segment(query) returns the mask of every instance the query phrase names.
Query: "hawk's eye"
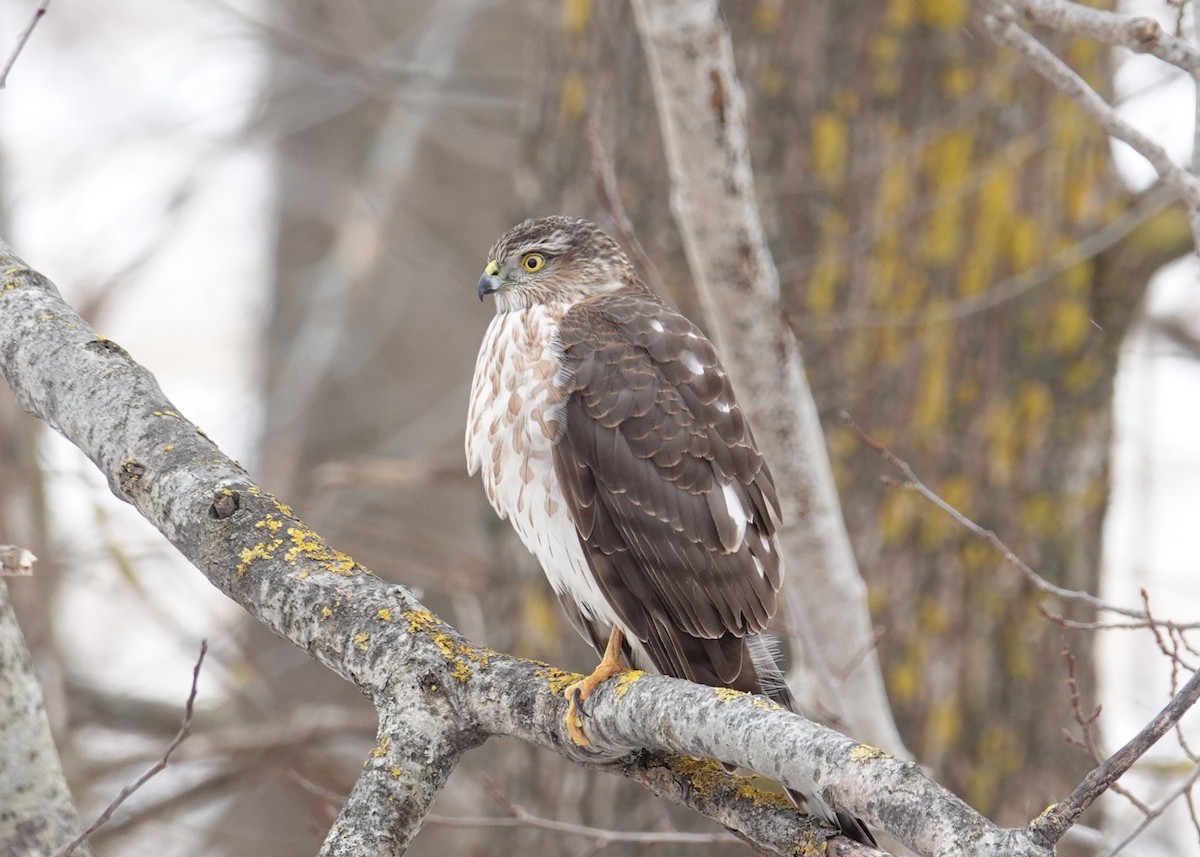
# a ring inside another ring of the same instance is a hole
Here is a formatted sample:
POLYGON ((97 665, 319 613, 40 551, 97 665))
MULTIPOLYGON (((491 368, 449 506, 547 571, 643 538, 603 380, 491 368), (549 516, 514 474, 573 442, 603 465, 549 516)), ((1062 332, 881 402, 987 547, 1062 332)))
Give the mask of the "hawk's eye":
POLYGON ((528 272, 536 272, 542 269, 546 262, 545 256, 539 253, 528 253, 523 256, 521 260, 521 264, 524 270, 528 272))

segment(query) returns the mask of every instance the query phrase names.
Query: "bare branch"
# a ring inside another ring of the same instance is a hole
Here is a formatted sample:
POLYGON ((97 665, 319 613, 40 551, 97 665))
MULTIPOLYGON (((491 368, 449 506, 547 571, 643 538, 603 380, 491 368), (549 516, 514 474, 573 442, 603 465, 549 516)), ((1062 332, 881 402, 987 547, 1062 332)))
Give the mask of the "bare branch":
POLYGON ((46 713, 43 693, 34 669, 32 660, 9 600, 9 585, 0 578, 0 855, 47 855, 79 828, 80 824, 61 766, 46 713))
POLYGON ((1176 196, 1161 181, 1110 222, 1103 224, 1076 241, 1052 254, 1035 266, 1015 273, 995 282, 981 295, 970 297, 958 297, 923 308, 907 311, 889 311, 853 310, 827 313, 788 322, 799 335, 808 331, 862 327, 923 326, 955 323, 1002 305, 1036 289, 1054 282, 1055 278, 1085 259, 1094 257, 1123 240, 1150 219, 1176 201, 1176 196))
POLYGON ((744 841, 728 833, 697 833, 673 831, 649 832, 620 831, 593 827, 548 819, 534 815, 519 807, 514 807, 511 815, 503 817, 464 817, 430 814, 427 819, 429 823, 449 827, 500 828, 529 827, 597 841, 606 845, 627 843, 641 845, 673 844, 678 845, 742 845, 744 841))
POLYGON ((1175 163, 1163 147, 1120 117, 1112 106, 1097 93, 1075 72, 1040 42, 1017 24, 1010 9, 997 3, 992 4, 998 11, 985 19, 991 36, 999 43, 1014 49, 1024 57, 1037 72, 1085 112, 1111 136, 1124 142, 1148 160, 1162 179, 1187 205, 1196 241, 1200 246, 1200 179, 1175 163))
POLYGON ((1181 796, 1190 795, 1191 790, 1200 778, 1200 766, 1196 766, 1189 774, 1154 807, 1148 810, 1145 817, 1128 835, 1102 856, 1105 857, 1117 857, 1134 840, 1139 836, 1176 800, 1181 796))
MULTIPOLYGON (((1073 715, 1081 730, 1082 740, 1074 737, 1068 730, 1064 729, 1064 734, 1068 742, 1085 750, 1095 764, 1103 764, 1104 758, 1097 744, 1093 728, 1101 713, 1101 706, 1097 705, 1090 714, 1084 715, 1082 708, 1081 696, 1078 686, 1075 667, 1075 659, 1070 647, 1064 644, 1062 651, 1067 667, 1067 682, 1073 715)), ((1127 789, 1114 781, 1109 788, 1126 799, 1143 813, 1150 813, 1149 807, 1127 789)))
POLYGON ((1156 20, 1148 17, 1127 15, 1089 7, 1067 0, 1006 0, 1007 5, 1017 10, 1030 21, 1066 33, 1088 37, 1108 45, 1123 47, 1134 52, 1150 54, 1200 79, 1200 48, 1186 40, 1165 32, 1156 20))
POLYGON ((1192 677, 1152 721, 1104 763, 1091 771, 1069 796, 1040 815, 1028 827, 1029 833, 1038 841, 1049 846, 1057 842, 1086 809, 1156 743, 1166 732, 1171 730, 1200 697, 1200 673, 1195 673, 1192 677))
POLYGON ((132 783, 123 788, 119 794, 91 824, 74 839, 56 852, 55 857, 69 857, 98 830, 109 821, 120 806, 151 779, 166 768, 173 753, 191 733, 195 699, 197 695, 199 674, 208 650, 207 640, 201 642, 198 658, 193 669, 191 687, 186 701, 182 723, 178 732, 159 760, 132 783))
POLYGON ((50 0, 41 0, 25 29, 19 34, 15 47, 5 63, 0 69, 0 89, 6 88, 7 77, 38 23, 47 11, 50 0))
POLYGON ((614 165, 604 148, 600 138, 597 117, 593 115, 589 118, 585 135, 590 150, 592 170, 597 192, 605 204, 623 245, 629 248, 637 265, 645 275, 647 282, 660 294, 666 294, 663 282, 653 262, 643 247, 629 218, 620 197, 619 187, 614 165))
POLYGON ((161 820, 168 824, 173 814, 204 802, 226 798, 239 779, 250 773, 262 773, 258 770, 251 770, 256 757, 245 756, 240 768, 222 768, 203 777, 170 794, 147 801, 129 809, 92 833, 89 842, 103 852, 105 843, 122 835, 143 829, 143 825, 154 820, 161 820))
POLYGON ((903 482, 884 477, 883 481, 891 486, 914 491, 939 508, 974 536, 987 543, 1041 592, 1066 600, 1085 604, 1098 610, 1106 611, 1138 620, 1137 627, 1149 628, 1151 619, 1145 612, 1112 604, 1087 592, 1064 589, 1045 579, 1015 553, 994 533, 970 519, 922 482, 909 465, 885 446, 872 438, 844 411, 840 416, 860 442, 873 450, 905 477, 903 482))

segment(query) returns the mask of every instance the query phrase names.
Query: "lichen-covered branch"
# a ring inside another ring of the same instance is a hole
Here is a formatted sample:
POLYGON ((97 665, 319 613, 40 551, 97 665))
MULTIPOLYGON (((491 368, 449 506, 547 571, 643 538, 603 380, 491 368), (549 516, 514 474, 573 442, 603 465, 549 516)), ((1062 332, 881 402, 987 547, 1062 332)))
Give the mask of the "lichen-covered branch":
MULTIPOLYGON (((42 691, 10 603, 6 584, 0 579, 0 855, 21 855, 25 857, 45 857, 54 853, 78 833, 80 823, 59 760, 45 712, 42 691)), ((85 845, 75 850, 78 855, 90 854, 85 845)))
POLYGON ((714 0, 633 0, 634 9, 654 89, 672 188, 672 207, 697 290, 713 332, 756 429, 783 501, 785 522, 781 535, 791 574, 800 576, 802 583, 784 589, 791 624, 799 636, 793 653, 836 697, 823 700, 843 716, 854 734, 897 753, 905 752, 888 703, 876 653, 865 592, 842 516, 820 422, 795 337, 781 318, 778 273, 766 243, 755 200, 746 126, 744 95, 736 75, 731 40, 714 0))
POLYGON ((699 810, 767 852, 818 854, 828 842, 832 854, 870 853, 713 763, 696 759, 713 758, 751 769, 791 786, 814 791, 926 854, 1049 857, 1022 831, 1001 831, 926 778, 917 768, 773 706, 761 698, 638 673, 604 684, 588 702, 585 728, 594 743, 586 752, 566 736, 562 688, 577 676, 475 646, 424 608, 407 588, 381 581, 305 527, 286 506, 262 490, 167 400, 152 376, 116 344, 98 335, 62 301, 52 285, 0 246, 0 368, 22 404, 78 445, 104 471, 115 494, 135 505, 211 582, 279 634, 364 690, 373 700, 380 717, 377 745, 321 852, 326 855, 403 854, 460 755, 492 735, 506 735, 639 781, 653 793, 699 810))

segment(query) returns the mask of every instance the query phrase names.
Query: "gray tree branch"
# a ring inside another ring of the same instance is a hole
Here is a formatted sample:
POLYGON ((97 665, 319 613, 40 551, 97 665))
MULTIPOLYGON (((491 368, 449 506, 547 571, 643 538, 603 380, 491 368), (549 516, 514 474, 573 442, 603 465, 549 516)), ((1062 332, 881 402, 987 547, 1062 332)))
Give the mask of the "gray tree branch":
POLYGON ((784 508, 783 547, 791 573, 804 582, 796 586, 785 585, 786 598, 788 617, 800 636, 792 656, 824 681, 827 707, 839 712, 852 733, 901 755, 906 752, 893 720, 874 646, 874 634, 866 604, 866 593, 843 520, 820 422, 795 337, 781 316, 778 273, 765 239, 755 199, 747 138, 744 95, 736 74, 731 39, 714 0, 634 0, 633 6, 654 89, 672 188, 672 206, 696 288, 711 326, 773 471, 784 508))
MULTIPOLYGON (((987 0, 994 13, 986 17, 986 25, 994 41, 1017 51, 1031 67, 1088 115, 1110 136, 1124 142, 1150 162, 1162 180, 1187 206, 1196 244, 1200 249, 1200 177, 1174 162, 1165 148, 1122 118, 1113 107, 1080 76, 1036 38, 1017 23, 1014 6, 1033 19, 1052 25, 1059 25, 1070 32, 1081 31, 1082 22, 1091 20, 1093 29, 1113 33, 1119 32, 1114 23, 1099 17, 1100 13, 1063 0, 1028 0, 1022 3, 1010 3, 1003 0, 987 0)), ((1154 27, 1153 39, 1146 39, 1147 43, 1162 44, 1159 30, 1154 27)), ((1138 18, 1126 28, 1131 32, 1139 30, 1138 18)), ((1187 65, 1181 65, 1195 77, 1196 73, 1187 65)), ((1143 22, 1139 29, 1150 30, 1143 22)), ((1175 39, 1182 46, 1188 43, 1175 39)))
MULTIPOLYGON (((0 579, 0 854, 4 857, 44 857, 53 853, 79 830, 80 824, 62 769, 46 715, 41 688, 10 602, 6 583, 0 579)), ((85 846, 77 849, 76 854, 91 854, 85 846)))
POLYGON ((1200 47, 1164 31, 1154 18, 1123 14, 1090 7, 1068 0, 1006 0, 1007 5, 1018 11, 1029 21, 1070 34, 1084 36, 1115 47, 1123 47, 1134 52, 1150 54, 1187 72, 1200 80, 1200 47))
POLYGON ((925 854, 1049 856, 1022 831, 1001 831, 926 778, 919 769, 756 698, 667 678, 636 675, 606 684, 589 700, 587 730, 599 755, 583 751, 566 736, 562 688, 576 676, 477 647, 424 608, 407 588, 381 581, 305 527, 286 506, 258 487, 164 396, 153 377, 118 345, 98 335, 62 301, 52 283, 20 262, 0 241, 0 367, 21 404, 76 444, 104 472, 114 493, 139 509, 211 582, 262 622, 371 696, 380 717, 377 742, 362 776, 321 849, 325 855, 400 855, 420 828, 432 802, 460 755, 492 735, 506 735, 641 782, 652 793, 697 809, 768 853, 819 853, 827 837, 833 854, 871 853, 713 764, 697 758, 714 758, 756 770, 791 787, 813 790, 925 854))

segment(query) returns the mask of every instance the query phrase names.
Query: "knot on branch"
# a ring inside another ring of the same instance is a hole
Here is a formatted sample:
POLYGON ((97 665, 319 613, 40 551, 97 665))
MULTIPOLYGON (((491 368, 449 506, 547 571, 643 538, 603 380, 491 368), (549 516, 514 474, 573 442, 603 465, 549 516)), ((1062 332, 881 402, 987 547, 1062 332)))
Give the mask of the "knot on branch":
POLYGON ((119 489, 123 495, 133 497, 139 490, 141 478, 146 472, 146 465, 132 459, 127 459, 122 464, 118 477, 119 489))
POLYGON ((235 490, 228 488, 221 488, 215 495, 209 510, 210 517, 214 519, 225 519, 231 517, 241 506, 240 494, 235 490))
POLYGON ((128 352, 121 346, 115 342, 107 338, 97 334, 96 338, 88 342, 84 346, 86 350, 99 354, 107 354, 115 356, 129 357, 128 352))
POLYGON ((1157 20, 1147 17, 1141 17, 1133 20, 1129 23, 1129 30, 1131 35, 1143 48, 1147 48, 1157 42, 1161 34, 1161 26, 1157 20))

